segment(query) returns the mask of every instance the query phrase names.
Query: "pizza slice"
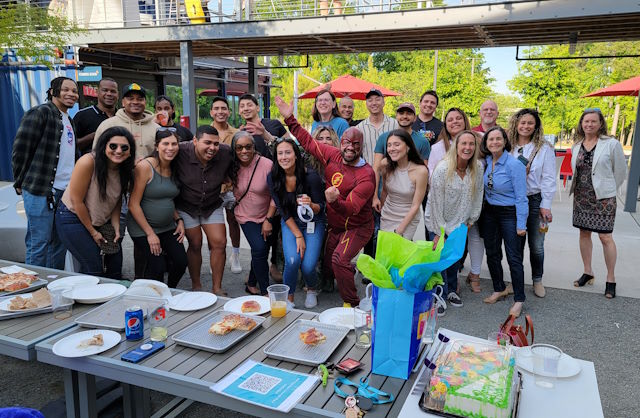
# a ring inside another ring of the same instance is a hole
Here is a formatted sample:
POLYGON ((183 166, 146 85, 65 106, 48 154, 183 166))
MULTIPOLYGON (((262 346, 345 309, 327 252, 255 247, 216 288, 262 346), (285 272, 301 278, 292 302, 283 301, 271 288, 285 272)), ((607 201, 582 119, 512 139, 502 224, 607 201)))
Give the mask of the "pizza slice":
POLYGON ((99 333, 88 339, 81 341, 77 348, 87 348, 90 346, 102 346, 104 345, 103 334, 99 333))
POLYGON ((324 343, 326 340, 326 336, 316 329, 314 328, 309 328, 308 330, 300 333, 299 338, 305 345, 309 345, 314 346, 324 343))

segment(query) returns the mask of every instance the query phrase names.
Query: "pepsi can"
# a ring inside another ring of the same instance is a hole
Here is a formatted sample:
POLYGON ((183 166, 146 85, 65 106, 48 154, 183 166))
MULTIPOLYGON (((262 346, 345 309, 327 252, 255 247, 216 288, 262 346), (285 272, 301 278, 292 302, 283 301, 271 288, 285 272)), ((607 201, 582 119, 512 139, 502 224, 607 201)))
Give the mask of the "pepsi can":
POLYGON ((133 306, 128 308, 125 312, 125 334, 127 340, 139 340, 143 338, 144 334, 143 311, 141 307, 137 306, 133 306))

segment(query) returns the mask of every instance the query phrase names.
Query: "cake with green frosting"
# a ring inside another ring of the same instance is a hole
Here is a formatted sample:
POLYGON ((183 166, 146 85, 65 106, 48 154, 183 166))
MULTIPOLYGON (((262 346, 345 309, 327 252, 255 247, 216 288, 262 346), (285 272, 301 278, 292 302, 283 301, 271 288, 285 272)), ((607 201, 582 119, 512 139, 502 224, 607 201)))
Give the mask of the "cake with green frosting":
POLYGON ((427 408, 465 417, 480 418, 506 418, 511 417, 515 396, 514 373, 514 362, 509 353, 504 347, 492 347, 488 346, 476 347, 471 344, 463 345, 455 344, 451 351, 436 361, 438 365, 430 381, 426 404, 427 408))

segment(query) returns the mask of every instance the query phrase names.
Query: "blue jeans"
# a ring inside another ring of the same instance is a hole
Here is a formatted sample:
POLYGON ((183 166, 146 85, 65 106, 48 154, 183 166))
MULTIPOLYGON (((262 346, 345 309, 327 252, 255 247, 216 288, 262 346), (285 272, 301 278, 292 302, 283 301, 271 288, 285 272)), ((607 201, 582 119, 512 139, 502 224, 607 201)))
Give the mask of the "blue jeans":
MULTIPOLYGON (((25 261, 26 264, 63 270, 65 262, 66 249, 60 240, 55 230, 54 215, 54 208, 50 207, 47 196, 34 195, 22 189, 23 200, 25 212, 27 217, 27 231, 25 239, 26 248, 25 261)), ((58 190, 56 189, 53 196, 55 202, 59 202, 64 190, 58 190)))
POLYGON ((254 287, 258 284, 262 295, 267 294, 267 288, 269 284, 269 268, 268 264, 269 242, 264 240, 262 233, 262 223, 248 222, 240 225, 247 240, 251 248, 251 268, 248 281, 249 286, 254 287))
POLYGON ((290 287, 289 294, 294 294, 296 289, 298 270, 301 269, 307 288, 311 290, 315 290, 317 285, 317 278, 316 265, 323 247, 324 242, 325 226, 325 222, 315 222, 314 234, 307 233, 306 223, 298 223, 298 226, 303 235, 306 246, 304 254, 304 258, 300 259, 300 255, 297 251, 296 238, 285 222, 281 222, 283 252, 284 254, 285 264, 283 278, 284 283, 290 287))
POLYGON ((544 258, 544 240, 546 234, 539 231, 541 194, 540 193, 528 196, 529 212, 527 220, 527 237, 519 237, 522 251, 524 254, 525 241, 528 240, 530 261, 532 273, 532 279, 533 283, 542 281, 544 258))
POLYGON ((114 279, 121 279, 122 261, 122 249, 120 245, 119 253, 104 255, 104 271, 103 268, 103 260, 100 249, 78 217, 65 206, 64 203, 60 202, 57 209, 55 218, 56 230, 63 244, 80 264, 80 273, 108 277, 114 279))
POLYGON ((514 301, 519 302, 525 302, 524 283, 523 256, 520 244, 520 238, 517 233, 516 211, 515 206, 495 206, 485 202, 482 219, 483 225, 482 229, 487 258, 487 264, 492 278, 494 291, 501 292, 505 290, 506 286, 503 279, 502 258, 502 246, 503 240, 510 271, 514 293, 514 301))

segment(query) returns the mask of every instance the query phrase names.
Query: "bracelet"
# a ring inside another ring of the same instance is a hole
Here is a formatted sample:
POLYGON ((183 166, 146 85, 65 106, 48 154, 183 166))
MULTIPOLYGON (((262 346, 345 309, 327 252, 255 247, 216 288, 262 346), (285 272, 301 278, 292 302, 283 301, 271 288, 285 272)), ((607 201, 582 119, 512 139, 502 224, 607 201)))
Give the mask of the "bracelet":
POLYGON ((174 220, 176 224, 177 223, 180 221, 182 221, 184 224, 184 219, 181 217, 179 217, 174 220))
POLYGON ((296 239, 302 239, 303 238, 302 234, 301 236, 295 236, 296 239))

